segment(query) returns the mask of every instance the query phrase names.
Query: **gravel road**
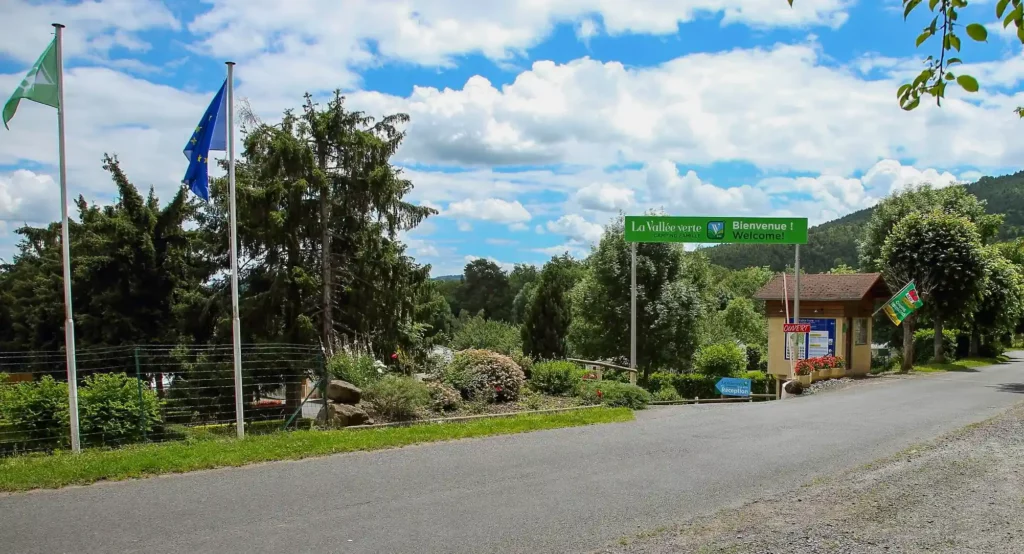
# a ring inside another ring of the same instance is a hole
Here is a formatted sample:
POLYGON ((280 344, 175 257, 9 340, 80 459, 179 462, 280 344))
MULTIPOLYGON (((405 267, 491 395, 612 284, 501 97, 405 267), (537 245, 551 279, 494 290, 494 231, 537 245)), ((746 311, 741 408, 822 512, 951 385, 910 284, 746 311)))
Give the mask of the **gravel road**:
POLYGON ((1019 406, 980 425, 975 425, 840 476, 819 480, 776 498, 761 500, 691 521, 673 529, 648 532, 620 540, 619 544, 599 551, 603 554, 731 553, 848 554, 948 554, 961 553, 1018 554, 1024 550, 1024 405, 1019 406))
POLYGON ((1024 363, 1018 361, 973 372, 936 375, 867 384, 780 402, 668 407, 640 412, 635 422, 434 444, 372 453, 351 454, 0 497, 0 551, 13 553, 44 552, 215 552, 219 554, 277 552, 405 553, 510 552, 534 553, 588 551, 643 530, 674 524, 763 497, 776 497, 807 479, 850 469, 998 413, 1023 400, 1024 363))

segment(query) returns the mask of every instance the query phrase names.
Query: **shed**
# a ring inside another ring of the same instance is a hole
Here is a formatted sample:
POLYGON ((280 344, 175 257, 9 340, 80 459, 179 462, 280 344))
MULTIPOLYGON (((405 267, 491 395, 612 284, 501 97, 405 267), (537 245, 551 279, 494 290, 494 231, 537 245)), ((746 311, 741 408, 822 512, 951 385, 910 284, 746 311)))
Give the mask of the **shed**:
MULTIPOLYGON (((811 326, 810 332, 797 335, 796 358, 801 359, 830 355, 845 358, 848 374, 868 374, 871 366, 872 315, 877 305, 891 295, 880 273, 859 273, 855 274, 801 274, 800 322, 811 326)), ((795 281, 792 275, 787 275, 785 281, 788 290, 783 290, 784 279, 780 273, 755 294, 755 298, 765 301, 765 310, 768 320, 768 372, 781 377, 790 377, 792 364, 786 347, 787 335, 783 329, 787 313, 786 298, 791 322, 795 289, 795 281)))

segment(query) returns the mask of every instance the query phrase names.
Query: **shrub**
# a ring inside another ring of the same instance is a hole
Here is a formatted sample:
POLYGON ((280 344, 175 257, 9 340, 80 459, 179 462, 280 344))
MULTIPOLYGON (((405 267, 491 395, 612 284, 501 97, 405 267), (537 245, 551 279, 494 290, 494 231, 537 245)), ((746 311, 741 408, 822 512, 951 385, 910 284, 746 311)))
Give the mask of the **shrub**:
POLYGON ((470 349, 489 350, 508 356, 516 353, 520 354, 523 352, 520 328, 516 326, 499 321, 485 319, 479 315, 465 321, 452 338, 452 348, 457 351, 470 349))
POLYGON ((828 356, 809 358, 797 361, 795 368, 796 375, 808 375, 815 370, 841 368, 845 367, 845 362, 842 357, 828 356))
POLYGON ((0 385, 0 417, 24 439, 30 441, 27 446, 33 449, 58 447, 67 443, 69 438, 68 388, 66 383, 57 381, 48 375, 37 381, 0 385))
POLYGON ((341 350, 331 357, 327 365, 328 372, 331 377, 349 382, 358 387, 363 388, 378 380, 385 371, 385 365, 367 354, 352 352, 345 350, 341 350))
MULTIPOLYGON (((914 363, 926 363, 934 358, 934 329, 922 329, 914 332, 914 363)), ((956 360, 956 349, 957 339, 959 332, 953 329, 944 329, 943 334, 942 347, 948 363, 956 360)))
POLYGON ((747 345, 746 350, 747 361, 746 370, 749 372, 767 372, 767 363, 768 361, 763 348, 759 346, 747 345))
POLYGON ((550 361, 539 363, 534 367, 530 381, 537 390, 553 395, 566 395, 575 392, 582 381, 583 370, 576 364, 566 361, 550 361))
POLYGON ((673 386, 665 386, 657 391, 653 396, 654 400, 659 401, 671 402, 672 401, 678 401, 682 400, 682 396, 678 392, 673 386))
POLYGON ((597 381, 584 384, 580 389, 580 397, 586 404, 602 404, 612 407, 626 407, 637 410, 644 409, 651 400, 651 394, 639 386, 611 381, 597 381))
POLYGON ((704 375, 723 377, 737 374, 746 369, 747 363, 746 354, 739 346, 732 342, 725 342, 701 347, 696 354, 694 365, 697 372, 704 375))
POLYGON ((401 421, 415 418, 418 410, 427 406, 431 401, 431 394, 426 384, 410 377, 394 375, 387 375, 369 384, 364 391, 364 395, 367 401, 378 415, 392 421, 401 421))
POLYGON ((466 350, 457 353, 445 372, 444 380, 462 393, 465 398, 493 402, 511 401, 516 399, 525 380, 525 376, 519 366, 508 356, 485 350, 466 350))
POLYGON ((141 441, 149 434, 162 425, 160 402, 155 392, 135 378, 122 373, 93 374, 85 378, 79 392, 80 430, 84 443, 96 445, 117 445, 141 441))
POLYGON ((426 384, 430 394, 432 404, 435 410, 440 411, 446 411, 456 409, 462 401, 461 394, 453 387, 445 383, 433 381, 426 384))
POLYGON ((718 393, 715 387, 719 377, 709 376, 701 374, 692 373, 676 375, 673 383, 677 391, 682 396, 687 399, 696 398, 708 398, 718 396, 718 393))
POLYGON ((514 352, 509 355, 520 368, 527 379, 531 377, 534 364, 534 360, 527 355, 520 352, 514 352))

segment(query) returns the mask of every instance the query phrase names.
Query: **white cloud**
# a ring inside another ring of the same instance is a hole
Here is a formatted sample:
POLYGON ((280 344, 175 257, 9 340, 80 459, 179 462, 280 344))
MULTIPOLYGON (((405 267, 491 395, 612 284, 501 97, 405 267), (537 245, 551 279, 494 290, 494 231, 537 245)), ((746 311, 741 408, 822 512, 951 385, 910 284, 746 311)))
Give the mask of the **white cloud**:
POLYGON ((35 61, 52 39, 53 31, 51 24, 56 22, 64 24, 63 42, 65 59, 83 58, 94 61, 107 58, 111 50, 118 48, 138 52, 149 50, 151 46, 144 38, 144 32, 155 29, 178 29, 182 26, 161 0, 90 0, 71 4, 63 1, 41 3, 24 0, 3 0, 3 15, 0 19, 0 54, 9 56, 27 65, 35 61))
POLYGON ((901 60, 886 69, 886 77, 867 79, 852 67, 838 66, 824 55, 818 43, 807 43, 686 55, 655 67, 628 68, 618 62, 602 62, 585 58, 562 64, 538 60, 511 83, 498 88, 481 76, 471 77, 460 90, 417 87, 404 99, 370 92, 350 95, 353 103, 371 112, 400 110, 411 114, 410 135, 399 156, 412 162, 475 165, 539 164, 605 165, 608 160, 655 162, 663 159, 696 167, 724 161, 745 161, 765 170, 848 174, 868 168, 881 158, 904 159, 925 167, 975 166, 979 169, 1013 167, 1024 155, 1024 144, 1016 140, 1019 124, 1010 111, 1024 100, 1024 94, 1009 96, 990 88, 1024 79, 1024 57, 974 65, 987 88, 967 102, 954 90, 939 109, 929 104, 909 113, 900 109, 893 94, 903 79, 901 60))
POLYGON ((9 222, 16 226, 26 223, 37 225, 49 223, 60 217, 59 186, 49 175, 40 174, 24 169, 19 169, 7 175, 0 175, 0 222, 9 222))
POLYGON ((457 221, 457 229, 461 232, 467 232, 472 231, 472 226, 469 222, 463 221, 457 221))
POLYGON ((634 201, 634 191, 606 183, 595 183, 578 190, 575 197, 580 206, 584 208, 598 211, 613 212, 624 210, 632 205, 634 201))
POLYGON ((277 0, 209 0, 214 6, 191 21, 188 29, 203 38, 202 51, 222 57, 232 57, 254 70, 238 76, 246 83, 259 84, 264 90, 281 92, 299 81, 313 91, 355 87, 360 79, 354 70, 389 59, 430 66, 453 66, 456 56, 477 53, 504 64, 549 37, 557 24, 580 22, 582 37, 592 37, 602 30, 610 35, 635 34, 676 34, 679 25, 707 15, 721 15, 723 24, 744 24, 760 28, 823 25, 835 28, 844 23, 851 0, 801 0, 791 9, 778 0, 701 0, 686 2, 655 0, 566 0, 559 2, 538 2, 534 0, 507 0, 483 3, 470 0, 434 0, 416 4, 401 0, 291 0, 285 4, 277 0), (592 23, 599 16, 602 29, 592 23))
POLYGON ((522 232, 528 230, 529 226, 527 224, 520 222, 514 223, 508 227, 510 231, 515 232, 522 232))
POLYGON ((722 188, 702 181, 694 170, 687 171, 685 175, 681 175, 675 164, 665 159, 646 166, 646 183, 650 197, 649 202, 672 213, 684 213, 688 215, 709 215, 732 214, 741 215, 762 213, 771 209, 771 201, 767 194, 748 185, 729 188, 722 188))
POLYGON ((547 230, 553 233, 564 235, 584 244, 591 244, 599 241, 603 232, 603 228, 601 225, 587 221, 577 214, 566 214, 554 221, 547 222, 547 230))
POLYGON ((450 203, 447 210, 443 214, 449 217, 482 220, 503 223, 516 223, 525 222, 531 220, 531 215, 519 201, 509 201, 493 198, 489 198, 479 201, 471 199, 450 203))

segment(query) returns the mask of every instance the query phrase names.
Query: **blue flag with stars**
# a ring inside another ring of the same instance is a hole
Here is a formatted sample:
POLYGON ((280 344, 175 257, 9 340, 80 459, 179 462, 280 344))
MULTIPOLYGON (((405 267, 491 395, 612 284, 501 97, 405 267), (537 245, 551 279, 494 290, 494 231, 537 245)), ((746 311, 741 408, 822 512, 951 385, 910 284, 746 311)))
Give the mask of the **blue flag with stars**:
POLYGON ((209 201, 209 187, 208 164, 210 151, 227 151, 226 128, 226 97, 225 93, 227 82, 226 80, 207 109, 203 117, 195 129, 184 149, 184 154, 189 161, 189 165, 184 178, 183 182, 195 194, 205 201, 209 201))

